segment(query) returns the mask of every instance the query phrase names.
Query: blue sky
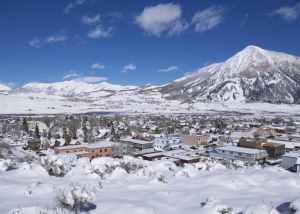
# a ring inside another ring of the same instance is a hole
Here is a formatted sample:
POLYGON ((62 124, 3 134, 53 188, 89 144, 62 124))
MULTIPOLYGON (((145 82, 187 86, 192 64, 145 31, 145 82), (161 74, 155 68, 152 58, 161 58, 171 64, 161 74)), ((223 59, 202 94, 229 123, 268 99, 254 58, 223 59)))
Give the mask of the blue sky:
POLYGON ((0 2, 0 82, 14 88, 20 87, 29 82, 44 82, 48 83, 74 79, 81 82, 96 83, 104 81, 114 84, 129 85, 138 85, 166 83, 212 63, 224 61, 249 45, 255 45, 265 49, 288 53, 300 57, 300 1, 286 0, 254 0, 248 1, 234 0, 228 1, 214 0, 206 1, 195 0, 169 1, 145 0, 141 1, 125 0, 57 0, 53 1, 45 0, 8 0, 0 2))

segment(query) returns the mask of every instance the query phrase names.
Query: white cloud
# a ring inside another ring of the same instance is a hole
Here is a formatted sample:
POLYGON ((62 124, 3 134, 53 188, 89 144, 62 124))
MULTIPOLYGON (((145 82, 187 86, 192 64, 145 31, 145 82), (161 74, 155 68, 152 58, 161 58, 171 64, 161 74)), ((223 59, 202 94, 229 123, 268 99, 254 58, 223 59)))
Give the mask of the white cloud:
POLYGON ((92 83, 104 81, 107 81, 107 78, 105 77, 99 77, 91 76, 88 76, 84 77, 80 77, 73 79, 73 81, 80 82, 92 83))
POLYGON ((99 25, 95 27, 96 28, 88 32, 87 36, 91 38, 98 38, 105 37, 103 38, 110 37, 112 36, 112 30, 114 29, 113 27, 109 27, 108 30, 105 31, 105 30, 102 25, 99 25))
POLYGON ((203 32, 205 31, 213 28, 220 24, 223 20, 224 19, 223 14, 225 8, 221 6, 215 7, 216 6, 212 6, 202 11, 197 11, 194 16, 192 20, 192 23, 195 24, 195 31, 199 32, 203 32))
POLYGON ((132 63, 131 63, 123 67, 122 73, 123 71, 124 73, 128 71, 129 70, 136 70, 136 66, 132 63))
POLYGON ((12 88, 16 85, 16 82, 10 82, 6 83, 4 82, 0 82, 0 85, 4 85, 9 87, 12 88))
POLYGON ((89 17, 87 14, 83 16, 82 21, 83 24, 92 25, 94 25, 100 22, 100 16, 99 14, 94 16, 89 17))
POLYGON ((157 71, 159 72, 168 72, 173 71, 178 69, 178 66, 170 66, 166 69, 161 69, 157 71))
POLYGON ((34 38, 33 40, 29 41, 29 45, 33 47, 40 48, 41 47, 40 42, 38 39, 34 38))
POLYGON ((102 69, 106 67, 103 65, 98 63, 94 63, 91 67, 91 68, 102 69))
POLYGON ((72 70, 68 72, 63 78, 64 79, 68 79, 80 76, 81 75, 77 74, 77 72, 72 70))
POLYGON ((246 14, 244 17, 244 18, 241 23, 241 25, 243 28, 245 24, 248 19, 249 15, 250 14, 246 14))
POLYGON ((68 39, 67 36, 64 35, 64 31, 62 34, 55 35, 47 37, 45 41, 46 43, 50 43, 53 44, 57 42, 61 42, 66 40, 68 39))
MULTIPOLYGON (((78 82, 94 83, 97 82, 105 81, 108 79, 105 77, 87 76, 83 76, 79 74, 75 71, 72 70, 67 73, 66 74, 66 75, 62 77, 63 80, 67 79, 78 82)), ((93 71, 92 74, 94 73, 93 71)))
POLYGON ((167 31, 169 35, 178 34, 186 29, 189 25, 185 21, 181 20, 181 8, 179 4, 168 3, 170 4, 159 4, 155 6, 146 7, 141 14, 135 17, 135 22, 149 35, 154 35, 158 37, 160 36, 162 32, 167 31))
POLYGON ((108 16, 111 16, 117 19, 122 19, 123 18, 123 14, 117 11, 115 12, 107 13, 108 16))
POLYGON ((288 21, 293 21, 297 19, 299 14, 300 14, 300 2, 293 7, 282 7, 267 15, 271 16, 278 15, 282 17, 284 19, 288 21))
POLYGON ((65 9, 62 11, 66 14, 69 13, 71 9, 75 8, 78 4, 79 5, 83 4, 86 0, 76 0, 75 2, 71 3, 69 3, 65 9))

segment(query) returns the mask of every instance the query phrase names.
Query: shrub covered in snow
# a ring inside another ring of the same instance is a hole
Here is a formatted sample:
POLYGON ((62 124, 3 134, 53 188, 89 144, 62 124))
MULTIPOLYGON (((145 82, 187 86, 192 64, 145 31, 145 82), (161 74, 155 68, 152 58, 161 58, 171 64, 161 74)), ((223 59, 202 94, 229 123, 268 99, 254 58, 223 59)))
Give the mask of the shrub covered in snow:
POLYGON ((3 171, 8 171, 14 168, 16 164, 16 162, 10 159, 0 159, 0 170, 3 171))
POLYGON ((220 200, 219 200, 211 197, 207 198, 206 202, 204 202, 202 207, 199 209, 202 210, 198 213, 202 213, 219 214, 234 214, 234 212, 232 208, 226 205, 222 204, 220 200))
POLYGON ((156 179, 158 182, 165 183, 165 184, 169 182, 167 181, 164 174, 159 172, 157 173, 156 174, 156 179))
POLYGON ((290 211, 291 210, 296 214, 300 214, 300 198, 298 198, 293 201, 291 203, 289 207, 290 211))
POLYGON ((243 214, 279 214, 275 208, 274 210, 274 206, 272 206, 268 207, 267 205, 263 204, 258 204, 256 205, 252 205, 247 207, 243 212, 243 214))
POLYGON ((75 211, 83 207, 89 207, 89 203, 95 200, 95 189, 93 188, 88 184, 81 185, 76 183, 77 184, 71 184, 69 188, 65 189, 59 188, 55 190, 54 202, 58 207, 67 209, 73 212, 77 212, 75 211))
POLYGON ((124 168, 127 173, 130 174, 137 173, 139 170, 144 169, 148 166, 148 164, 147 162, 143 160, 138 158, 134 158, 129 156, 124 156, 123 159, 120 160, 120 167, 124 168))
POLYGON ((76 158, 76 156, 74 155, 54 155, 50 157, 49 156, 39 157, 36 161, 36 163, 40 165, 48 171, 50 175, 58 176, 62 176, 66 174, 71 169, 71 165, 76 158))

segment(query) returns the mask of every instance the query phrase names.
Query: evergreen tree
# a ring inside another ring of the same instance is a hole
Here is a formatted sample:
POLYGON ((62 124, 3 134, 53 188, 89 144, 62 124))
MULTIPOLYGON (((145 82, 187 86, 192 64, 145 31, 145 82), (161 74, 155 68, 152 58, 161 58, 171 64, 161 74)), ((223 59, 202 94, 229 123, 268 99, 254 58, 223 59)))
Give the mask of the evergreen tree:
POLYGON ((161 134, 161 133, 158 127, 156 127, 155 132, 155 134, 161 134))
POLYGON ((23 132, 24 130, 27 134, 28 132, 28 124, 26 118, 23 118, 22 125, 23 132))
POLYGON ((73 139, 77 139, 77 131, 76 127, 73 127, 73 134, 72 132, 73 139))
POLYGON ((35 131, 35 135, 39 138, 40 138, 38 125, 36 123, 35 131))
POLYGON ((52 136, 51 135, 50 129, 48 130, 47 139, 49 139, 50 140, 52 136))
POLYGON ((68 146, 70 144, 71 140, 71 136, 67 134, 66 134, 64 138, 65 140, 65 142, 68 146))
POLYGON ((111 132, 110 130, 111 135, 115 135, 115 131, 114 126, 115 125, 111 124, 111 132))
POLYGON ((67 130, 65 126, 63 128, 63 139, 67 134, 67 130))
POLYGON ((85 124, 82 129, 83 131, 84 137, 83 141, 86 142, 88 142, 87 135, 87 128, 85 124))

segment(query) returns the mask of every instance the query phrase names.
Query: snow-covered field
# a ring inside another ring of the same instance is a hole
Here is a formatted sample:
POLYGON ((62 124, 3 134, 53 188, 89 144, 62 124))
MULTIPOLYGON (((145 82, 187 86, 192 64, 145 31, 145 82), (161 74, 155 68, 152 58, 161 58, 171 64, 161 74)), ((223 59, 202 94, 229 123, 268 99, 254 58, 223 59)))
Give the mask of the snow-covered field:
POLYGON ((161 97, 161 93, 154 91, 150 91, 146 93, 140 94, 133 91, 118 91, 114 92, 100 91, 83 95, 79 95, 72 98, 68 98, 57 95, 49 95, 44 92, 36 93, 12 93, 4 92, 0 93, 0 114, 49 114, 72 113, 103 112, 147 113, 210 113, 222 112, 222 114, 231 113, 249 113, 255 115, 266 115, 270 114, 283 115, 296 115, 300 113, 300 105, 286 104, 252 103, 246 103, 243 101, 236 101, 232 102, 228 101, 224 102, 197 102, 189 104, 174 100, 171 101, 161 97))
MULTIPOLYGON (((122 159, 102 158, 95 159, 91 162, 86 157, 77 160, 70 156, 57 156, 43 157, 38 161, 30 163, 18 163, 11 171, 5 171, 4 160, 0 160, 0 203, 0 213, 20 213, 27 214, 44 212, 49 213, 55 206, 57 213, 63 213, 54 202, 54 198, 59 190, 68 190, 71 185, 84 186, 93 189, 88 208, 84 208, 81 213, 129 213, 133 214, 150 213, 221 213, 216 210, 228 209, 233 211, 230 213, 290 213, 288 207, 292 201, 300 197, 300 174, 291 173, 276 166, 270 166, 263 168, 257 165, 246 167, 240 162, 234 165, 223 164, 215 160, 203 158, 201 162, 183 167, 177 167, 168 160, 151 162, 126 156, 122 159), (51 162, 53 166, 59 167, 67 173, 64 177, 49 176, 46 170, 40 165, 46 165, 51 162)), ((296 200, 292 205, 299 210, 299 204, 296 200)))

